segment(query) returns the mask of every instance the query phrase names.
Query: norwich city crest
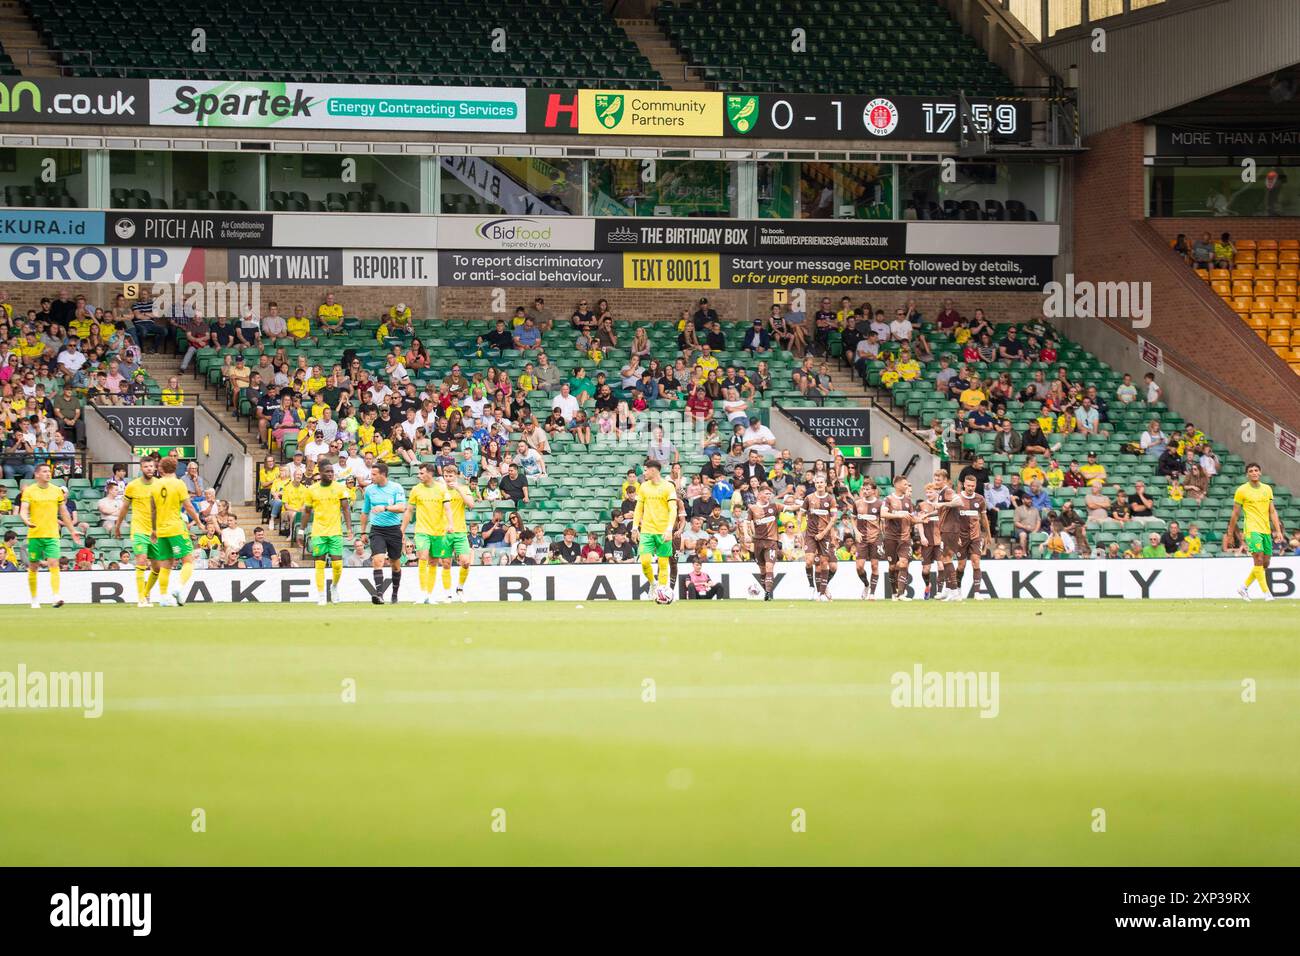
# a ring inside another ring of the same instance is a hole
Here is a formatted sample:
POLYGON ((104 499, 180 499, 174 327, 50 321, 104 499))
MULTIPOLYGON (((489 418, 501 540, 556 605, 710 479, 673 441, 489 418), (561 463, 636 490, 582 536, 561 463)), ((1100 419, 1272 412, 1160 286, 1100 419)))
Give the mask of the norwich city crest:
POLYGON ((620 94, 601 94, 597 93, 594 99, 597 119, 600 124, 607 129, 612 129, 618 126, 623 117, 624 107, 624 96, 620 94))
POLYGON ((758 107, 758 97, 754 95, 728 95, 726 99, 726 115, 731 126, 737 133, 746 134, 754 128, 755 117, 758 107))

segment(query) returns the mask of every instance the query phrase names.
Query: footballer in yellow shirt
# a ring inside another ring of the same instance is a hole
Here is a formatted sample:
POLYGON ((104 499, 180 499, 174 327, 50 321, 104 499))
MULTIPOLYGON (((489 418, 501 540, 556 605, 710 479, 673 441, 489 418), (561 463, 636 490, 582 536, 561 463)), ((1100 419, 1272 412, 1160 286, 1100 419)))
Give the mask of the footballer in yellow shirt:
POLYGON ((40 463, 35 470, 35 483, 23 489, 20 510, 20 518, 27 527, 28 579, 32 608, 39 608, 38 587, 38 569, 43 563, 50 572, 50 582, 55 608, 64 605, 60 597, 60 562, 59 525, 67 528, 74 543, 80 546, 80 538, 66 505, 67 496, 65 489, 51 483, 52 472, 49 463, 40 463))
POLYGON ((1262 482, 1262 467, 1256 463, 1249 463, 1246 469, 1247 481, 1239 486, 1234 493, 1234 504, 1227 531, 1229 537, 1236 537, 1239 516, 1244 515, 1244 542, 1253 559, 1253 566, 1238 594, 1245 600, 1250 601, 1250 586, 1252 582, 1258 583, 1266 601, 1273 600, 1266 573, 1273 550, 1273 534, 1285 541, 1285 533, 1275 507, 1272 488, 1262 482))
POLYGON ((145 457, 140 461, 141 475, 126 484, 123 494, 123 502, 115 521, 112 534, 115 538, 120 537, 121 527, 128 510, 130 509, 132 545, 136 566, 136 575, 139 607, 149 607, 148 588, 150 538, 153 533, 152 514, 152 488, 155 464, 153 459, 145 457))
POLYGON ((445 482, 440 478, 434 465, 423 462, 419 467, 419 481, 408 494, 408 508, 402 518, 401 527, 403 539, 414 511, 416 522, 414 540, 419 566, 420 597, 416 603, 427 604, 434 602, 435 573, 439 565, 443 570, 443 581, 445 589, 450 590, 450 549, 446 538, 451 522, 450 492, 445 482))
POLYGON ((310 538, 315 565, 317 604, 325 604, 336 599, 343 568, 343 526, 346 526, 348 540, 353 538, 350 504, 351 494, 344 484, 334 481, 334 467, 331 461, 321 461, 318 465, 319 476, 317 481, 307 489, 306 514, 310 514, 311 524, 310 538), (332 565, 332 592, 325 587, 325 567, 327 559, 332 565))
POLYGON ((193 546, 185 519, 187 515, 196 526, 203 526, 200 517, 190 501, 189 490, 183 482, 176 477, 177 463, 175 458, 168 456, 160 460, 159 467, 162 474, 151 482, 152 529, 150 536, 149 556, 152 568, 146 591, 146 601, 155 581, 159 584, 161 605, 168 606, 173 602, 179 607, 184 603, 181 586, 188 582, 193 572, 193 546), (171 572, 177 557, 183 562, 178 585, 172 586, 171 572))
MULTIPOLYGON (((455 464, 446 464, 443 468, 443 481, 448 490, 448 497, 450 525, 446 535, 448 557, 456 559, 459 566, 458 581, 455 597, 448 600, 464 601, 464 586, 468 576, 473 554, 468 541, 466 510, 473 507, 473 497, 455 464)), ((444 572, 443 583, 447 586, 449 575, 444 572)))
POLYGON ((660 473, 660 463, 654 459, 647 459, 644 466, 645 478, 638 487, 632 527, 633 536, 638 539, 640 563, 646 580, 657 580, 661 594, 666 593, 669 583, 669 560, 673 554, 672 534, 676 521, 678 506, 676 487, 670 482, 663 480, 660 473), (656 577, 654 566, 656 560, 658 565, 656 577))

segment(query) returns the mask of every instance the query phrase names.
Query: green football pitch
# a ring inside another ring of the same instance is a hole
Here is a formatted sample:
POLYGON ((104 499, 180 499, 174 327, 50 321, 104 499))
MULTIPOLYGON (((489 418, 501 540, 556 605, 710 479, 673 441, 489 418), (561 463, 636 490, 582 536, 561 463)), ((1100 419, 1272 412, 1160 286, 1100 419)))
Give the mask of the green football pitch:
POLYGON ((706 604, 488 604, 436 607, 190 605, 185 608, 0 608, 0 677, 5 672, 103 672, 103 714, 92 720, 73 710, 1 710, 0 860, 8 864, 758 864, 1129 864, 1300 864, 1300 664, 1296 604, 1211 602, 1029 601, 950 604, 762 603, 735 601, 706 604), (997 674, 996 717, 970 707, 895 707, 894 674, 914 675, 920 671, 997 674))

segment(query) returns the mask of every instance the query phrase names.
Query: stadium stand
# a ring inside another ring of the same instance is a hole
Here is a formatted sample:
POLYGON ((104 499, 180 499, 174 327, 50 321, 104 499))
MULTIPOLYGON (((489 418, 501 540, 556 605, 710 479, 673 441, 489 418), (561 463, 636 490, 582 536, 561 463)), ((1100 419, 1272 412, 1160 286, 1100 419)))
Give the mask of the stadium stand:
POLYGON ((937 3, 885 0, 728 0, 705 4, 666 1, 655 8, 656 21, 692 67, 720 89, 752 91, 774 85, 786 92, 875 93, 885 89, 898 94, 950 93, 958 88, 970 94, 1000 95, 1011 91, 1010 81, 937 3), (805 29, 809 43, 805 54, 791 49, 792 29, 805 29), (813 28, 834 23, 834 29, 813 28))
MULTIPOLYGON (((1296 373, 1300 375, 1300 322, 1297 318, 1297 289, 1300 282, 1300 238, 1266 239, 1241 238, 1233 240, 1227 232, 1214 237, 1208 233, 1192 238, 1184 237, 1187 253, 1179 252, 1222 300, 1296 373)), ((1171 241, 1171 249, 1180 241, 1176 238, 1171 241)))
MULTIPOLYGON (((916 330, 933 352, 934 360, 903 367, 897 345, 880 350, 883 358, 865 358, 857 365, 865 384, 922 427, 941 432, 947 420, 963 461, 982 456, 992 476, 1029 487, 1033 470, 1025 451, 1001 452, 998 433, 1008 421, 1012 447, 1030 444, 1024 439, 1033 425, 1041 427, 1045 452, 1036 454, 1050 513, 1070 502, 1083 514, 1090 481, 1089 465, 1101 467, 1109 515, 1084 517, 1088 548, 1131 545, 1137 527, 1145 535, 1164 531, 1175 520, 1183 533, 1194 523, 1205 536, 1198 552, 1211 556, 1222 552, 1218 536, 1232 511, 1231 477, 1242 473, 1245 462, 1171 411, 1148 386, 1110 368, 1042 323, 1027 329, 1038 336, 1030 343, 1021 328, 1022 358, 1000 358, 1009 325, 989 324, 985 340, 977 323, 964 317, 947 330, 926 321, 916 330), (1155 505, 1151 514, 1124 518, 1113 513, 1119 489, 1132 499, 1140 481, 1155 505), (1084 401, 1097 411, 1098 429, 1091 433, 1082 425, 1084 401), (1065 482, 1074 461, 1085 475, 1075 487, 1065 482), (1230 476, 1222 482, 1194 470, 1194 465, 1230 476), (974 421, 980 411, 988 421, 974 421), (939 388, 941 374, 948 386, 939 388)), ((1300 518, 1300 504, 1287 488, 1277 488, 1277 508, 1288 523, 1300 518)), ((999 511, 997 534, 1011 537, 1015 515, 1010 509, 999 511)), ((1047 542, 1047 530, 1030 536, 1031 549, 1047 542)))
MULTIPOLYGON (((680 331, 670 323, 613 323, 617 344, 572 363, 577 332, 564 319, 542 334, 542 346, 559 369, 550 389, 538 387, 537 354, 490 346, 496 323, 486 320, 412 321, 408 333, 391 330, 389 320, 349 316, 334 335, 313 324, 303 339, 238 349, 200 348, 190 369, 257 433, 270 454, 259 472, 259 507, 276 553, 302 546, 294 509, 285 503, 292 468, 322 454, 359 462, 386 461, 392 478, 410 488, 421 461, 438 460, 437 442, 448 440, 449 457, 477 480, 471 537, 478 563, 506 563, 523 544, 520 560, 543 561, 571 528, 576 548, 612 561, 620 547, 613 534, 627 522, 627 473, 643 463, 654 425, 663 426, 680 469, 672 471, 691 507, 703 496, 713 535, 692 541, 712 561, 745 551, 732 511, 747 502, 742 482, 711 481, 709 452, 716 446, 726 481, 746 457, 730 447, 731 428, 719 400, 700 414, 717 427, 712 438, 693 428, 685 392, 656 399, 631 415, 639 420, 629 441, 610 441, 614 428, 626 429, 617 404, 635 397, 620 381, 634 351, 670 365, 679 358, 680 331), (387 427, 348 414, 349 390, 335 375, 378 386, 404 358, 410 363, 404 381, 430 396, 434 421, 447 416, 448 427, 403 441, 401 387, 392 383, 387 427), (595 398, 584 406, 591 438, 572 422, 546 423, 552 395, 565 381, 578 391, 577 365, 589 382, 605 374, 612 382, 603 425, 595 398), (478 383, 515 417, 499 427, 472 422, 475 403, 451 398, 478 383), (253 369, 288 387, 291 427, 275 427, 282 385, 266 390, 237 386, 253 369), (500 489, 512 459, 526 463, 527 501, 513 499, 500 489), (529 384, 528 403, 541 433, 530 437, 519 395, 529 384), (331 411, 328 420, 311 395, 323 385, 331 411), (515 458, 521 440, 539 452, 515 458), (455 421, 475 433, 465 441, 455 421), (239 356, 245 371, 230 376, 239 356), (313 447, 323 420, 327 434, 313 447)), ((980 456, 1011 492, 995 523, 1005 556, 1017 554, 1016 502, 1024 490, 1034 495, 1041 528, 1023 537, 1028 556, 1072 557, 1137 554, 1152 536, 1174 535, 1158 545, 1173 554, 1191 530, 1187 556, 1223 554, 1221 535, 1231 509, 1231 489, 1245 463, 1169 410, 1149 383, 1133 383, 1046 327, 1021 327, 1041 338, 1021 360, 984 359, 970 319, 947 328, 920 322, 908 334, 909 348, 929 357, 910 366, 892 360, 900 342, 861 364, 863 386, 914 421, 915 430, 951 456, 954 473, 980 456), (935 384, 947 372, 1003 384, 982 386, 996 428, 1006 418, 1022 450, 999 453, 995 433, 979 431, 973 415, 935 384), (1042 423, 1047 451, 1031 462, 1022 444, 1035 419, 1042 423), (1150 513, 1127 512, 1117 493, 1139 499, 1139 484, 1150 499, 1150 513), (1089 435, 1081 406, 1085 394, 1099 411, 1098 432, 1089 435), (1047 408, 1030 392, 1040 372, 1047 408), (1034 494, 1035 467, 1041 467, 1044 499, 1034 494), (1088 481, 1104 473, 1104 486, 1091 491, 1088 481), (1154 420, 1159 438, 1141 438, 1154 420), (945 443, 942 419, 953 421, 945 443)), ((811 365, 818 381, 796 380, 805 359, 778 348, 754 357, 735 349, 745 329, 731 324, 720 370, 734 363, 740 378, 759 384, 764 371, 771 385, 755 390, 744 413, 770 419, 773 404, 853 404, 854 398, 831 389, 826 366, 837 357, 850 363, 870 329, 864 324, 832 332, 811 365)), ((1288 526, 1300 525, 1300 506, 1287 488, 1276 486, 1278 508, 1288 526)), ((835 477, 847 488, 858 479, 840 459, 835 477)), ((801 557, 796 534, 782 537, 787 557, 801 557)), ((364 485, 367 468, 345 466, 348 478, 364 485)), ((804 465, 784 453, 787 472, 799 476, 804 465)), ((1001 342, 1006 327, 989 326, 991 340, 1001 342)), ((213 542, 226 530, 218 526, 205 535, 213 542)), ((177 352, 185 351, 186 333, 179 332, 177 352)))
POLYGON ((495 52, 482 5, 454 0, 388 0, 376 3, 344 3, 312 7, 284 0, 236 0, 217 9, 199 0, 112 0, 91 5, 69 5, 48 0, 27 0, 26 6, 43 40, 58 54, 65 74, 82 77, 223 79, 261 81, 366 82, 380 77, 390 83, 488 86, 577 87, 579 78, 600 78, 618 88, 656 88, 661 80, 624 31, 605 13, 603 5, 585 0, 538 0, 497 8, 508 33, 506 52, 495 52), (196 24, 207 31, 207 53, 189 53, 196 24), (149 24, 150 51, 141 57, 140 24, 149 24))
POLYGON ((20 75, 20 72, 13 62, 9 53, 0 44, 0 75, 13 76, 20 75))

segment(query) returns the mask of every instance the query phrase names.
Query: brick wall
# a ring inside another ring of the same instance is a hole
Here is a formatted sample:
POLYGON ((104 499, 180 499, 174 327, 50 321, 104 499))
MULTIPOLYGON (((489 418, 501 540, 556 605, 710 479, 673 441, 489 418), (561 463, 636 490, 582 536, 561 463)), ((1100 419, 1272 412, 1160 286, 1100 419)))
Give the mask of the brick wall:
MULTIPOLYGON (((1172 234, 1194 230, 1173 224, 1209 222, 1215 236, 1226 228, 1243 238, 1253 234, 1249 229, 1284 228, 1264 220, 1162 220, 1149 224, 1144 217, 1143 131, 1140 124, 1125 124, 1087 139, 1088 152, 1074 161, 1073 190, 1075 207, 1073 267, 1076 279, 1096 282, 1151 281, 1151 325, 1141 333, 1162 345, 1199 383, 1246 413, 1269 424, 1278 420, 1294 428, 1300 421, 1300 378, 1272 353, 1183 263, 1164 248, 1172 234), (1145 236, 1162 240, 1156 247, 1147 244, 1145 236)), ((1127 322, 1107 323, 1131 341, 1139 333, 1127 322)))
POLYGON ((1184 233, 1193 241, 1207 230, 1216 239, 1225 231, 1230 232, 1234 240, 1249 239, 1257 240, 1268 239, 1300 238, 1300 219, 1291 217, 1261 218, 1217 217, 1213 218, 1156 218, 1149 221, 1162 237, 1172 241, 1180 233, 1184 233))

